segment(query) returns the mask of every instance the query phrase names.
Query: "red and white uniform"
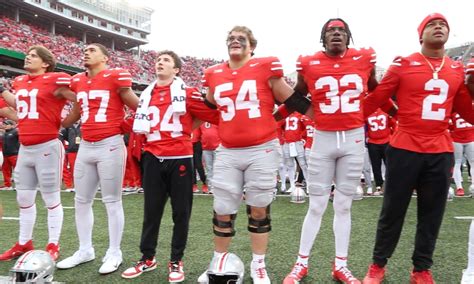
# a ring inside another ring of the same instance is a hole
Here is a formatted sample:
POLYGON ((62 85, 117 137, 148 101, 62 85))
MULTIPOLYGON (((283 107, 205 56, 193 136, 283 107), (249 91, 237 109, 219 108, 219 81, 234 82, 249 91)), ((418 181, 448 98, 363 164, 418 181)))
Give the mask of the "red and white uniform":
POLYGON ((303 123, 303 115, 297 112, 293 112, 293 113, 285 119, 282 126, 283 128, 283 137, 284 143, 290 143, 295 142, 302 141, 303 136, 306 129, 304 124, 303 123))
POLYGON ((132 86, 132 78, 130 73, 123 69, 106 69, 97 74, 93 78, 89 78, 85 72, 75 75, 72 79, 71 88, 77 95, 77 100, 81 107, 81 121, 82 123, 81 130, 83 134, 83 140, 90 142, 96 142, 108 137, 122 133, 121 124, 125 115, 124 106, 119 93, 120 88, 127 88, 132 86))
POLYGON ((209 91, 213 93, 216 103, 221 114, 219 126, 219 133, 223 146, 230 148, 236 148, 254 146, 270 141, 276 138, 276 123, 272 115, 274 107, 274 97, 268 83, 269 79, 273 77, 279 78, 283 76, 283 70, 280 61, 275 57, 268 57, 264 58, 253 58, 244 66, 236 70, 230 69, 227 62, 206 69, 203 78, 203 86, 209 87, 209 91))
POLYGON ((419 53, 415 53, 407 57, 398 57, 393 62, 382 81, 373 93, 366 97, 364 104, 364 113, 367 115, 373 112, 396 92, 399 109, 397 114, 398 122, 397 128, 390 141, 390 145, 396 148, 422 153, 434 153, 453 152, 453 146, 451 137, 448 131, 448 125, 452 109, 460 113, 461 117, 474 123, 474 113, 472 113, 472 102, 464 82, 464 73, 462 64, 445 57, 445 62, 438 74, 438 79, 434 79, 433 71, 426 61, 430 61, 434 68, 438 68, 442 64, 442 59, 425 58, 419 53))
POLYGON ((460 143, 469 143, 474 141, 474 126, 471 124, 467 122, 457 113, 452 113, 451 122, 452 120, 451 131, 451 136, 453 140, 453 142, 460 143))
POLYGON ((305 148, 306 150, 310 150, 312 146, 314 137, 314 121, 308 117, 304 115, 302 121, 305 126, 305 132, 303 136, 303 138, 305 141, 305 148))
MULTIPOLYGON (((464 155, 470 164, 474 163, 474 126, 467 122, 456 113, 452 113, 451 122, 451 136, 453 140, 454 150, 455 165, 453 171, 453 177, 457 188, 463 188, 462 184, 463 180, 461 170, 461 166, 464 155)), ((474 174, 474 170, 471 166, 471 175, 474 174)), ((471 185, 471 190, 473 187, 471 185)))
POLYGON ((193 120, 195 118, 215 124, 219 123, 217 111, 209 109, 203 102, 201 94, 194 88, 186 88, 186 113, 174 113, 171 102, 170 85, 165 86, 155 86, 152 92, 152 95, 148 110, 151 117, 151 126, 150 133, 147 137, 147 141, 144 147, 144 151, 148 151, 159 157, 192 157, 193 153, 193 149, 191 141, 191 136, 193 120))
POLYGON ((34 145, 49 141, 58 138, 61 119, 60 114, 66 102, 66 99, 58 99, 53 95, 54 91, 60 87, 68 87, 71 79, 69 74, 51 72, 36 76, 24 75, 16 77, 12 85, 16 98, 18 117, 18 124, 20 143, 24 145, 34 145))
POLYGON ((364 126, 364 118, 361 110, 363 98, 367 91, 367 83, 371 73, 371 70, 375 67, 376 57, 375 51, 371 48, 363 49, 357 49, 349 48, 343 56, 331 57, 321 51, 309 56, 301 56, 298 58, 297 69, 298 73, 303 76, 311 95, 312 104, 314 109, 315 128, 318 130, 329 131, 340 131, 352 129, 364 126))
POLYGON ((392 129, 394 122, 390 116, 386 113, 379 108, 379 109, 370 115, 367 119, 368 128, 367 129, 368 143, 377 144, 385 144, 389 142, 392 129))
POLYGON ((276 174, 281 155, 281 149, 277 140, 277 124, 272 115, 274 107, 274 96, 269 84, 270 79, 283 77, 283 68, 277 57, 267 57, 265 58, 252 58, 243 66, 234 70, 229 68, 228 62, 211 67, 205 70, 202 85, 209 88, 209 94, 212 94, 220 113, 219 134, 222 144, 217 154, 214 164, 214 175, 212 182, 214 189, 214 209, 219 215, 236 214, 242 199, 242 188, 246 188, 246 203, 251 206, 260 207, 267 207, 273 201, 273 193, 276 188, 276 174))
POLYGON ((201 125, 199 129, 201 133, 201 140, 203 151, 214 151, 220 144, 220 140, 218 132, 218 126, 207 122, 206 122, 201 125))

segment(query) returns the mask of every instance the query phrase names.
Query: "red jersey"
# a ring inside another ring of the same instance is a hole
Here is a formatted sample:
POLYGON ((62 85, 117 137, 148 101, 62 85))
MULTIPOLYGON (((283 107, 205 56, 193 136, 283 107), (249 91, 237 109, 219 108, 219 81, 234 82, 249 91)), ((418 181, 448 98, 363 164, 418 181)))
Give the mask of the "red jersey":
POLYGON ((461 143, 469 143, 474 141, 474 126, 471 124, 467 122, 456 113, 453 113, 451 119, 452 123, 451 132, 451 136, 454 142, 461 143))
POLYGON ((283 128, 283 139, 284 143, 290 143, 294 142, 301 141, 304 134, 305 128, 305 126, 302 121, 302 114, 301 114, 297 112, 293 112, 291 115, 286 118, 282 126, 283 128))
POLYGON ((132 78, 130 73, 123 69, 107 69, 96 74, 93 78, 89 78, 86 72, 80 73, 73 76, 71 84, 71 89, 76 92, 77 100, 81 107, 81 129, 84 141, 92 142, 96 142, 115 135, 122 133, 121 124, 125 116, 124 105, 120 96, 120 89, 131 87, 132 83, 132 78))
POLYGON ((388 143, 390 139, 390 135, 392 131, 393 124, 392 120, 387 113, 384 112, 379 108, 367 118, 367 129, 368 143, 377 144, 384 144, 388 143))
POLYGON ((202 97, 196 88, 186 88, 186 113, 174 113, 171 101, 170 85, 166 86, 155 86, 152 92, 151 99, 148 110, 150 115, 151 123, 150 134, 147 135, 147 141, 145 145, 144 150, 161 157, 190 157, 194 154, 191 140, 191 136, 194 118, 204 121, 208 121, 217 124, 219 120, 217 111, 209 108, 205 105, 202 97))
POLYGON ((37 76, 24 75, 16 77, 12 85, 16 100, 16 107, 18 118, 19 139, 21 144, 26 145, 34 145, 42 143, 58 138, 59 131, 61 120, 61 112, 66 102, 66 99, 59 99, 54 96, 54 91, 61 87, 69 87, 71 76, 65 73, 48 72, 37 76))
POLYGON ((302 120, 303 124, 305 127, 305 132, 303 136, 303 138, 305 141, 305 149, 311 149, 313 142, 315 129, 314 126, 314 121, 312 120, 308 117, 303 115, 302 120))
POLYGON ((218 126, 210 123, 209 122, 205 122, 200 126, 201 136, 202 149, 212 151, 216 149, 219 145, 220 144, 220 140, 218 132, 218 126))
POLYGON ((191 134, 191 141, 192 143, 196 143, 200 141, 201 139, 201 133, 200 128, 197 128, 193 130, 191 134))
POLYGON ((308 87, 311 97, 314 114, 315 128, 319 130, 328 131, 341 131, 348 130, 364 126, 364 118, 361 109, 361 102, 368 90, 367 83, 372 70, 375 66, 376 60, 376 56, 375 52, 372 48, 364 49, 357 49, 349 48, 343 56, 330 57, 326 53, 321 51, 309 56, 301 56, 298 58, 297 69, 298 73, 302 75, 308 87))
POLYGON ((238 69, 234 70, 230 69, 227 62, 206 69, 203 78, 203 86, 209 87, 209 91, 213 94, 214 99, 220 112, 219 135, 223 145, 228 148, 234 148, 247 147, 261 144, 276 138, 277 136, 276 130, 277 125, 272 115, 274 107, 274 97, 268 82, 272 77, 278 78, 283 77, 283 68, 277 57, 267 57, 265 58, 252 58, 245 65, 238 69))
POLYGON ((453 107, 464 118, 470 122, 474 122, 471 99, 464 83, 464 75, 462 63, 453 61, 445 55, 445 62, 442 69, 437 73, 438 79, 435 79, 432 68, 437 68, 442 64, 442 59, 434 59, 426 58, 418 52, 406 57, 399 57, 395 59, 375 91, 367 96, 364 102, 364 112, 366 116, 373 112, 395 93, 399 109, 397 114, 398 125, 389 143, 394 147, 420 153, 434 153, 453 152, 453 146, 451 137, 447 129, 453 107), (428 64, 426 60, 430 61, 433 67, 428 64))

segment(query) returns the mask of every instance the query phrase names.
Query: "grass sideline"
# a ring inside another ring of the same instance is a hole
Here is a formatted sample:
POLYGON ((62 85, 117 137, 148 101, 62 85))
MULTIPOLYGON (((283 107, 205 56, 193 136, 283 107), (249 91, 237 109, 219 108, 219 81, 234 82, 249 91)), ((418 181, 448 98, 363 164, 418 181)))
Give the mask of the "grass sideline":
MULTIPOLYGON (((167 283, 167 262, 169 258, 172 226, 169 205, 165 211, 158 246, 157 258, 159 265, 157 269, 132 280, 122 279, 119 274, 141 256, 138 248, 141 231, 143 195, 134 194, 123 197, 126 220, 122 244, 124 262, 118 272, 103 276, 97 272, 108 245, 107 221, 105 209, 102 203, 96 199, 94 206, 95 220, 93 238, 96 254, 96 260, 68 270, 56 270, 55 281, 74 283, 167 283)), ((448 204, 435 255, 433 271, 437 283, 459 283, 463 269, 467 262, 467 240, 470 221, 464 220, 454 220, 455 216, 472 215, 472 198, 457 198, 448 204)), ((274 283, 280 283, 291 268, 297 254, 301 227, 308 204, 292 204, 287 197, 278 197, 272 205, 272 226, 271 241, 267 258, 268 271, 274 283)), ((185 283, 194 283, 210 261, 213 246, 211 225, 212 203, 212 196, 195 196, 188 244, 183 261, 185 265, 186 279, 185 283)), ((363 278, 371 258, 377 220, 381 204, 382 198, 367 198, 354 202, 352 213, 352 231, 349 261, 350 268, 358 278, 363 278)), ((310 275, 301 283, 331 283, 331 262, 334 256, 334 239, 332 231, 333 206, 328 206, 310 261, 310 275)), ((408 283, 416 220, 416 198, 413 198, 405 222, 404 230, 395 254, 389 262, 386 283, 408 283)), ((236 223, 237 234, 231 246, 231 251, 237 253, 246 265, 245 283, 251 283, 248 270, 248 266, 251 256, 248 234, 246 228, 247 218, 242 205, 236 223)), ((71 255, 78 248, 73 209, 65 209, 63 229, 61 239, 61 259, 71 255)), ((47 240, 46 213, 42 200, 38 196, 37 201, 38 214, 34 234, 34 242, 37 249, 44 249, 47 240)), ((18 221, 4 220, 0 223, 0 250, 8 249, 17 239, 18 231, 18 221)), ((17 217, 18 213, 14 191, 0 191, 0 200, 4 208, 4 216, 17 217)), ((72 193, 62 193, 63 206, 72 207, 74 203, 72 193)), ((0 262, 0 275, 7 275, 14 262, 0 262)))

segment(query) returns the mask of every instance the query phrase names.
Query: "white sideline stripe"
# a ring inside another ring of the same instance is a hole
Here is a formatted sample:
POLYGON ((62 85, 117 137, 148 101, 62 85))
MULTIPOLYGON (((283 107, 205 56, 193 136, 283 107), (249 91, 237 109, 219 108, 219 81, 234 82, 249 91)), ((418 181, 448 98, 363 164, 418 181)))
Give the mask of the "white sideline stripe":
POLYGON ((5 216, 0 219, 4 220, 19 220, 19 217, 5 217, 5 216))
POLYGON ((474 220, 474 216, 456 216, 453 218, 460 220, 474 220))
POLYGON ((73 209, 76 207, 63 206, 63 209, 73 209))
POLYGON ((98 200, 101 201, 103 199, 101 198, 94 198, 94 200, 98 200))

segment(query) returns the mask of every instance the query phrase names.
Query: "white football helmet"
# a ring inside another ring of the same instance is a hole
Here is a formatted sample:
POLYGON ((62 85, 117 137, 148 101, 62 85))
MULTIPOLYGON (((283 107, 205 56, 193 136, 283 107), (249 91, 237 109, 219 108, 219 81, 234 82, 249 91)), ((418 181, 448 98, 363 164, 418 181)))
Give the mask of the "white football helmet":
POLYGON ((49 253, 39 250, 33 250, 27 252, 18 258, 18 259, 13 267, 10 271, 10 276, 12 281, 16 282, 29 283, 48 283, 52 282, 53 278, 53 274, 55 269, 55 263, 52 259, 49 253))
POLYGON ((290 202, 295 203, 304 203, 305 201, 306 194, 302 187, 295 187, 295 189, 291 192, 290 197, 290 202))
POLYGON ((243 282, 245 269, 242 260, 236 255, 232 253, 225 253, 218 257, 214 257, 211 262, 207 271, 208 281, 209 284, 242 284, 243 282))

